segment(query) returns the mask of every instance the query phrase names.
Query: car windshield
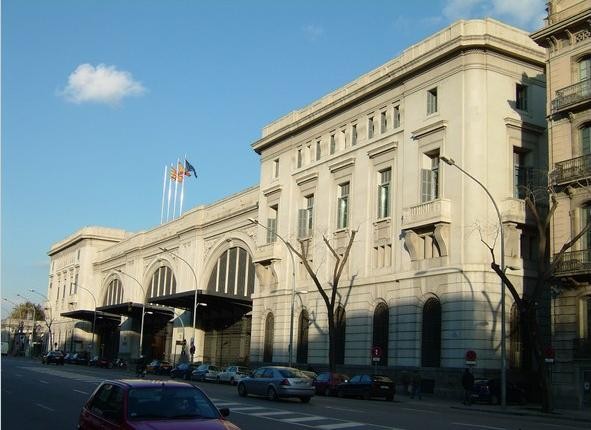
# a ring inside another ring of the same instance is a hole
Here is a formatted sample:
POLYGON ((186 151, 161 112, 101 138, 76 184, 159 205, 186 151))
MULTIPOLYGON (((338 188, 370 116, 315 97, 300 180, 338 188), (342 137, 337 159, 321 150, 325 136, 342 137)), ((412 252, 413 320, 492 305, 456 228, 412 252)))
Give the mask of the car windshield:
POLYGON ((137 420, 160 419, 164 420, 179 419, 215 419, 220 418, 217 410, 205 395, 199 390, 195 388, 185 387, 149 387, 143 388, 130 389, 128 397, 128 416, 130 420, 137 420))
POLYGON ((373 381, 378 382, 392 382, 392 381, 389 377, 383 376, 373 375, 375 376, 372 376, 373 381))

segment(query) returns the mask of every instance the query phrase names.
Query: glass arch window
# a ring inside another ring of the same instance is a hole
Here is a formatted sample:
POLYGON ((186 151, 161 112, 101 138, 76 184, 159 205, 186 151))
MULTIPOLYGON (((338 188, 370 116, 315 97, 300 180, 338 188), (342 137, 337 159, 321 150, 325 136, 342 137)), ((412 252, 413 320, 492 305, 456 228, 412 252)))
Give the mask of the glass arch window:
POLYGON ((161 266, 156 270, 152 276, 149 288, 147 292, 148 298, 167 296, 176 293, 176 280, 172 270, 166 266, 161 266))
POLYGON ((111 280, 108 284, 104 298, 104 306, 114 305, 115 304, 119 304, 123 302, 123 288, 121 280, 118 278, 111 280))
POLYGON ((335 320, 335 337, 336 335, 335 344, 335 364, 344 364, 345 358, 345 348, 346 326, 346 313, 344 307, 339 305, 335 312, 334 316, 335 320))
POLYGON ((384 303, 380 303, 375 308, 373 320, 373 341, 372 346, 380 347, 382 351, 382 356, 380 360, 377 364, 381 366, 388 366, 388 349, 389 327, 389 311, 388 306, 384 303))
POLYGON ((219 294, 249 298, 254 291, 255 273, 254 265, 251 257, 247 250, 241 247, 233 247, 226 250, 218 259, 210 275, 207 287, 208 291, 215 292, 219 294))
POLYGON ((296 357, 298 363, 308 363, 308 330, 310 322, 309 321, 309 316, 307 310, 303 309, 300 314, 298 322, 298 334, 297 355, 297 359, 296 357))
POLYGON ((438 299, 434 298, 428 299, 423 308, 421 355, 421 367, 440 367, 441 363, 441 305, 438 299))
POLYGON ((272 313, 269 313, 266 318, 265 325, 264 345, 263 354, 263 362, 267 363, 271 363, 273 360, 273 348, 274 326, 274 317, 272 313))

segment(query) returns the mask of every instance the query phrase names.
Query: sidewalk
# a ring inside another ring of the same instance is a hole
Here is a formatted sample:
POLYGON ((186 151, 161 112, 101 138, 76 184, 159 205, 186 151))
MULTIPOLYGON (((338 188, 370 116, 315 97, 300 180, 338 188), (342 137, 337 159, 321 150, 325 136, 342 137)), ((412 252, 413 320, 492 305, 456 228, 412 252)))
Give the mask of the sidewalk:
POLYGON ((475 403, 470 406, 462 404, 461 400, 446 399, 438 398, 431 395, 423 395, 423 400, 411 399, 407 396, 401 396, 397 397, 398 401, 403 402, 407 405, 411 404, 418 405, 422 403, 442 407, 448 407, 452 409, 474 411, 495 414, 523 416, 534 416, 548 419, 567 420, 578 422, 587 422, 591 423, 591 408, 581 410, 569 409, 556 409, 551 413, 542 413, 540 404, 512 405, 507 405, 506 409, 502 409, 500 405, 493 405, 482 403, 475 403))

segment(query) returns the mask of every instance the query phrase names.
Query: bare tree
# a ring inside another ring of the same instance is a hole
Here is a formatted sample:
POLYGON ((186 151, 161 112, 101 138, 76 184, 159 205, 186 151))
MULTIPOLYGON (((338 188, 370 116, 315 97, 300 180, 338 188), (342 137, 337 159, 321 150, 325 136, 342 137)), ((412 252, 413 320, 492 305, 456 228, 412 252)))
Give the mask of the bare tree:
POLYGON ((319 279, 317 273, 310 264, 308 252, 309 241, 305 240, 298 240, 300 250, 295 249, 288 241, 287 246, 298 256, 315 285, 325 303, 328 317, 329 351, 329 367, 330 371, 336 371, 336 356, 337 324, 342 322, 336 320, 335 310, 340 301, 340 297, 338 294, 338 288, 342 273, 347 263, 357 230, 352 230, 346 247, 343 253, 339 254, 324 235, 322 240, 334 258, 334 265, 331 278, 326 283, 326 287, 319 279))

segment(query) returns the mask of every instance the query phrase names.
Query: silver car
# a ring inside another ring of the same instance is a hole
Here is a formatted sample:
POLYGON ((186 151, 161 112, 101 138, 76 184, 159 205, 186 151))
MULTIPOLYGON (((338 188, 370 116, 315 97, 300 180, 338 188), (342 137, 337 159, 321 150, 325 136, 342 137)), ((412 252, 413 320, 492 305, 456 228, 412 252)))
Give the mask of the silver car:
POLYGON ((231 385, 235 385, 242 379, 250 375, 250 369, 246 367, 232 365, 225 368, 225 370, 221 372, 217 375, 217 383, 230 383, 231 385))
POLYGON ((307 403, 314 396, 315 388, 312 384, 312 380, 299 370, 291 367, 274 366, 260 367, 250 376, 242 379, 238 384, 238 394, 243 397, 250 394, 264 396, 271 400, 277 400, 280 398, 286 398, 295 397, 300 399, 303 403, 307 403))

